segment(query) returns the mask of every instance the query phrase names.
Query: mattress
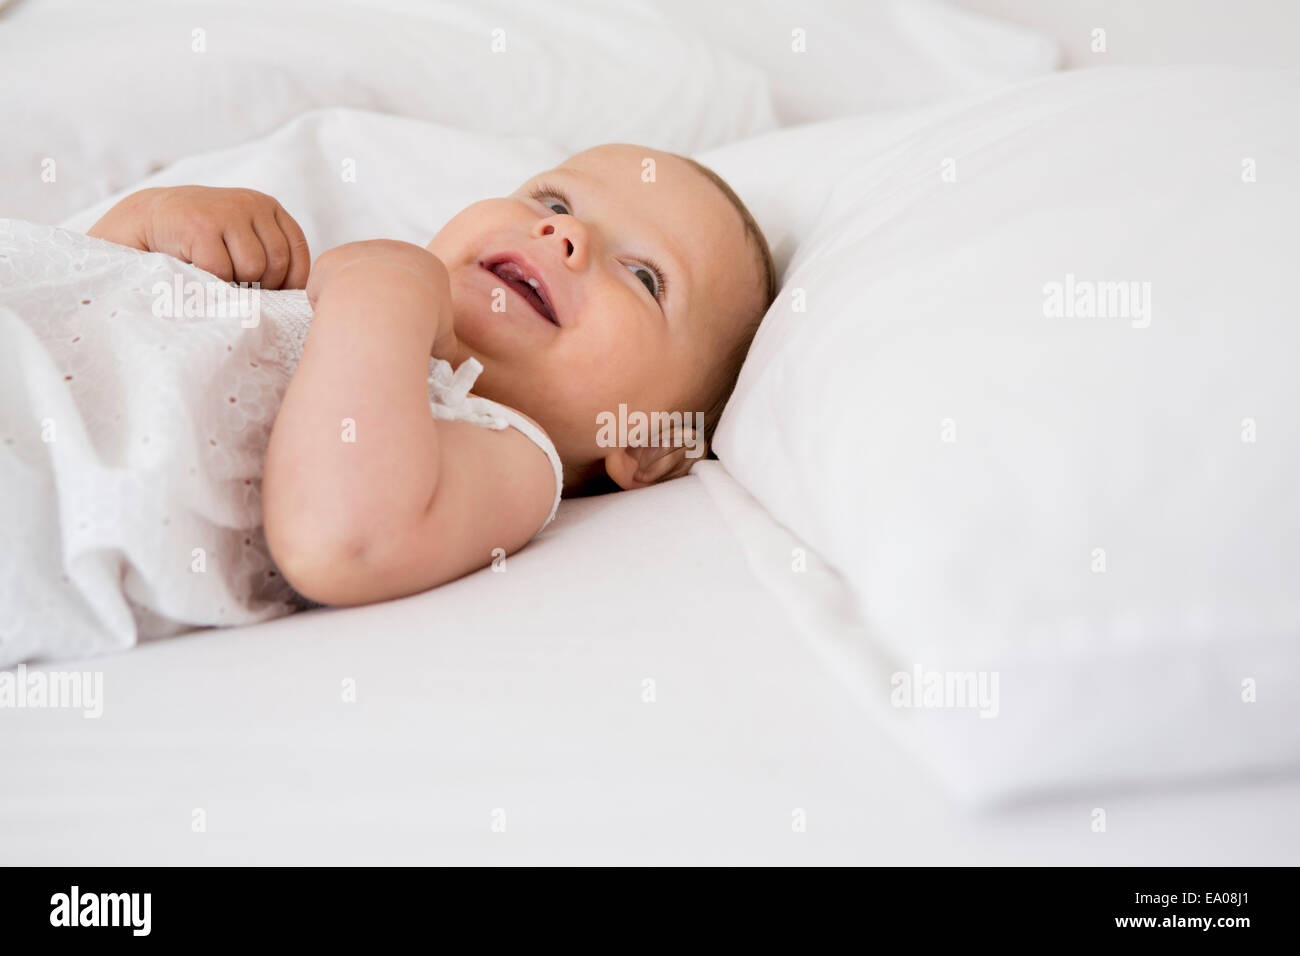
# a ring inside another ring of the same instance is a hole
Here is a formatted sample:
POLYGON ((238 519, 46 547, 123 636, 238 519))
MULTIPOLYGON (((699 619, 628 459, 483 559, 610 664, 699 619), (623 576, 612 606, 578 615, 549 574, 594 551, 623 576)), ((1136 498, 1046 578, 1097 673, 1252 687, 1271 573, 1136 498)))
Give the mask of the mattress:
POLYGON ((1171 789, 1082 792, 979 812, 963 809, 863 705, 830 658, 790 622, 783 604, 753 571, 752 544, 782 534, 716 462, 703 462, 686 478, 635 492, 565 502, 553 526, 503 565, 408 599, 355 609, 318 609, 255 626, 199 632, 61 669, 102 672, 102 715, 88 718, 76 710, 0 707, 0 858, 11 864, 117 865, 268 864, 1294 864, 1300 860, 1300 780, 1219 780, 1171 789))

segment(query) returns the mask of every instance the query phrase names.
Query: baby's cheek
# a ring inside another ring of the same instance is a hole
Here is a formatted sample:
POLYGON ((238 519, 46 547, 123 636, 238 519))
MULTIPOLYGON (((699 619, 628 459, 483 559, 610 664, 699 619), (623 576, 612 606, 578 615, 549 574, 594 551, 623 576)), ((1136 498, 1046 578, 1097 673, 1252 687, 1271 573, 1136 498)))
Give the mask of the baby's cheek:
POLYGON ((548 373, 548 381, 535 394, 536 417, 551 430, 565 436, 568 440, 584 444, 594 441, 598 415, 605 411, 616 411, 620 401, 628 400, 617 383, 619 379, 598 363, 583 362, 563 371, 557 368, 548 373))
POLYGON ((449 267, 476 259, 488 237, 495 230, 510 225, 512 205, 507 199, 490 199, 474 203, 459 212, 442 227, 425 248, 444 261, 449 267))

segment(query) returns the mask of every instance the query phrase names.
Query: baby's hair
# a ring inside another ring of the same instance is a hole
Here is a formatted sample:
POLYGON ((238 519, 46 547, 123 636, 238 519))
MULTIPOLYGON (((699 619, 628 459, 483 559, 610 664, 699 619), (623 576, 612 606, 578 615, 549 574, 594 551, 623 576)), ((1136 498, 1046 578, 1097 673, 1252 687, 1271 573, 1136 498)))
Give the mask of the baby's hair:
POLYGON ((775 299, 777 291, 776 271, 769 245, 759 225, 747 207, 727 182, 713 170, 688 157, 679 157, 711 181, 723 194, 739 214, 747 237, 752 243, 759 261, 762 287, 762 305, 755 315, 743 326, 732 348, 722 354, 711 380, 712 386, 706 395, 705 406, 705 439, 711 450, 713 434, 736 384, 739 374, 761 321, 775 299))

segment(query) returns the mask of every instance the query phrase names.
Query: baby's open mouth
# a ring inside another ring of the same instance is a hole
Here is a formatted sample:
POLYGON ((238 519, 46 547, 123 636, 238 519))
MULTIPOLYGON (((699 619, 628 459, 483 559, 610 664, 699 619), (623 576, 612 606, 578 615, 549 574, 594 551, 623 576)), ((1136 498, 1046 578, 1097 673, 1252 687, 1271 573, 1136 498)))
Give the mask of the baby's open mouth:
POLYGON ((503 258, 481 262, 482 267, 491 272, 514 290, 542 317, 556 326, 560 325, 550 301, 548 291, 539 278, 531 274, 524 264, 511 258, 503 258))

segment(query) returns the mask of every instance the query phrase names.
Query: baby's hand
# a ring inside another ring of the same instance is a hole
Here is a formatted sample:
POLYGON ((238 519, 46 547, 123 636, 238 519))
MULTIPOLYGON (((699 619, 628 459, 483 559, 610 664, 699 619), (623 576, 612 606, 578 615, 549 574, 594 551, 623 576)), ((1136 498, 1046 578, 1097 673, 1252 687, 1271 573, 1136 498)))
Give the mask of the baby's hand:
POLYGON ((455 355, 457 345, 454 330, 449 276, 443 262, 426 249, 408 242, 382 239, 348 243, 331 249, 319 257, 313 267, 306 288, 309 303, 315 308, 324 289, 349 280, 365 283, 372 302, 379 302, 381 295, 398 295, 400 286, 409 277, 410 287, 428 298, 420 300, 431 304, 430 317, 436 324, 435 337, 431 354, 437 358, 455 355))
POLYGON ((359 266, 372 265, 400 268, 442 289, 446 288, 449 282, 445 267, 438 258, 426 250, 411 243, 398 240, 377 239, 347 243, 329 250, 320 256, 312 269, 306 288, 309 301, 314 305, 325 285, 334 281, 345 272, 359 266))
POLYGON ((304 288, 310 268, 310 255, 304 233, 294 219, 271 196, 249 189, 186 186, 164 189, 151 203, 146 235, 151 250, 172 254, 228 281, 257 282, 265 289, 304 288))
POLYGON ((310 253, 302 229, 274 198, 250 189, 182 186, 147 189, 129 196, 111 210, 89 231, 89 235, 176 257, 228 281, 257 282, 264 289, 304 288, 310 268, 310 253))

